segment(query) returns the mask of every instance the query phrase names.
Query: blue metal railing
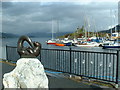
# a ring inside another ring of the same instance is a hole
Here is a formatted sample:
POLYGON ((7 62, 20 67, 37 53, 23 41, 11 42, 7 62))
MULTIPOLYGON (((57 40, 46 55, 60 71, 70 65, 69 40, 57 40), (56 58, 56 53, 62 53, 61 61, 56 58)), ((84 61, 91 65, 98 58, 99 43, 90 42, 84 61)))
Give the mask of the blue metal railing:
MULTIPOLYGON (((80 76, 84 76, 85 77, 97 79, 110 82, 114 82, 114 83, 118 84, 119 80, 118 82, 119 72, 120 72, 118 66, 119 68, 120 56, 120 51, 117 51, 113 53, 111 52, 103 52, 89 51, 85 51, 71 50, 71 47, 70 50, 54 49, 46 49, 42 48, 41 51, 41 55, 39 56, 38 57, 40 61, 41 61, 45 68, 61 72, 68 73, 80 76)), ((16 47, 6 46, 7 59, 10 60, 15 61, 19 59, 20 58, 17 52, 17 48, 16 47)))

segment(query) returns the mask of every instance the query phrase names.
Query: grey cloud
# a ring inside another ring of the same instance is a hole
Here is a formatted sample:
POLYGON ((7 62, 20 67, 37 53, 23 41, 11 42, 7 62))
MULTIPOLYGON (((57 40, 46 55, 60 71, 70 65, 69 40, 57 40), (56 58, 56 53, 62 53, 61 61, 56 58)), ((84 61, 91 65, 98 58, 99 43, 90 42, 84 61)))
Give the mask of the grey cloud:
POLYGON ((73 31, 79 26, 85 25, 84 24, 85 15, 90 19, 90 23, 92 27, 94 25, 93 22, 94 20, 97 28, 98 29, 99 29, 101 25, 103 28, 107 28, 110 23, 109 19, 110 19, 109 15, 109 11, 112 7, 112 9, 117 9, 117 8, 116 4, 112 3, 92 3, 85 5, 81 4, 65 3, 61 2, 57 3, 51 3, 44 5, 40 4, 42 3, 34 2, 20 2, 18 3, 4 2, 2 6, 3 16, 4 16, 3 21, 3 31, 8 32, 18 33, 35 32, 50 32, 51 30, 51 23, 52 19, 54 20, 58 20, 59 22, 59 27, 61 32, 66 31, 73 31))
POLYGON ((12 2, 2 2, 2 8, 7 9, 7 8, 11 8, 13 6, 12 2))
POLYGON ((22 2, 18 3, 17 1, 17 3, 13 2, 15 3, 9 2, 3 2, 2 6, 3 10, 3 13, 13 16, 17 16, 29 14, 36 12, 40 5, 41 4, 37 3, 31 2, 33 3, 27 2, 22 2), (9 4, 10 4, 10 5, 9 6, 9 4))

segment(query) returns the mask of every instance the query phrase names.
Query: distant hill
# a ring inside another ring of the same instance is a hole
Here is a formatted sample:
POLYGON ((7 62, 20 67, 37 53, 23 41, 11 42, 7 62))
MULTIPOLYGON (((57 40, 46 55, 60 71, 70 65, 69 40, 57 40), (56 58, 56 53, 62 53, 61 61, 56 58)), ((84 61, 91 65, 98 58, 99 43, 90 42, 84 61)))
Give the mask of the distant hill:
MULTIPOLYGON (((105 33, 111 33, 111 29, 113 33, 114 31, 115 33, 115 27, 112 28, 108 30, 103 30, 98 32, 105 33)), ((116 25, 116 31, 119 32, 120 32, 120 25, 116 25)))
MULTIPOLYGON (((106 37, 106 34, 110 35, 112 29, 112 33, 116 32, 115 31, 115 27, 112 28, 108 30, 103 30, 96 32, 86 32, 84 26, 80 27, 82 28, 78 27, 74 32, 65 34, 60 36, 59 38, 68 38, 69 37, 71 39, 76 38, 80 38, 85 37, 85 31, 86 33, 86 37, 91 37, 97 35, 95 36, 102 37, 106 37)), ((120 25, 116 25, 116 31, 119 32, 120 32, 120 25)))
MULTIPOLYGON (((50 37, 51 39, 52 35, 52 33, 42 32, 34 32, 32 33, 25 34, 28 36, 31 37, 50 37)), ((64 35, 68 33, 72 33, 70 32, 60 32, 58 33, 54 33, 53 36, 54 34, 54 38, 64 35)))
POLYGON ((10 38, 19 37, 19 35, 14 34, 10 33, 6 33, 2 32, 1 34, 0 32, 0 38, 10 38))

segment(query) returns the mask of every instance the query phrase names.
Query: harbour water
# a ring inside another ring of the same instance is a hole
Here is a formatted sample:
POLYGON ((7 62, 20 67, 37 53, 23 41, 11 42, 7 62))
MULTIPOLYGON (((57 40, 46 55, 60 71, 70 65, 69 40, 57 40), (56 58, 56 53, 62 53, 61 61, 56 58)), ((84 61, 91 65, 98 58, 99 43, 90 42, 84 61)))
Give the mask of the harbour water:
MULTIPOLYGON (((0 51, 2 51, 0 55, 0 58, 4 58, 5 60, 6 56, 6 47, 5 49, 6 45, 9 46, 13 46, 17 47, 17 44, 18 38, 4 38, 0 40, 2 40, 2 45, 0 45, 0 51)), ((51 45, 47 45, 45 41, 49 40, 51 38, 45 37, 47 38, 32 38, 31 37, 32 41, 36 41, 41 43, 42 44, 42 48, 46 48, 59 49, 70 49, 70 47, 68 46, 63 47, 51 45)), ((76 47, 72 46, 72 48, 71 46, 72 50, 79 50, 92 51, 106 52, 115 52, 112 50, 106 50, 101 48, 103 47, 76 47)), ((25 43, 26 45, 28 44, 26 43, 25 43)))
MULTIPOLYGON (((18 38, 4 38, 2 39, 2 43, 1 47, 2 51, 1 55, 2 55, 0 58, 6 59, 6 47, 5 49, 6 45, 9 46, 15 46, 16 48, 17 44, 18 38)), ((51 45, 47 45, 45 41, 49 39, 50 38, 32 38, 31 37, 32 41, 36 41, 41 43, 42 44, 42 48, 46 48, 50 49, 48 48, 57 49, 68 49, 69 51, 70 47, 68 46, 62 47, 51 45)), ((72 50, 76 50, 87 51, 91 51, 104 52, 116 52, 114 50, 110 50, 102 49, 102 47, 76 47, 72 46, 72 48, 71 46, 72 50)), ((26 42, 25 44, 27 44, 26 42)))
MULTIPOLYGON (((2 40, 2 44, 0 45, 0 49, 1 53, 0 54, 0 58, 1 58, 5 59, 6 57, 6 45, 11 46, 15 46, 16 48, 17 44, 18 38, 2 38, 4 39, 0 39, 2 40)), ((32 41, 37 41, 41 43, 42 44, 42 48, 50 48, 65 49, 69 49, 69 47, 58 47, 50 45, 48 45, 44 42, 50 38, 32 38, 32 41)), ((0 71, 2 71, 2 73, 0 73, 0 77, 1 75, 0 80, 1 82, 2 80, 3 75, 2 77, 2 75, 6 72, 10 72, 12 68, 13 70, 13 67, 10 67, 8 64, 8 66, 3 64, 2 66, 2 63, 0 63, 0 68, 1 66, 0 71), (6 66, 8 67, 5 67, 6 66)), ((74 86, 73 84, 75 83, 72 83, 71 87, 74 87, 78 85, 78 84, 82 87, 86 87, 88 85, 84 86, 84 85, 85 84, 81 85, 80 84, 81 83, 77 83, 77 81, 74 86)), ((60 82, 65 82, 65 80, 63 79, 59 79, 60 82)), ((0 89, 2 89, 2 82, 0 85, 0 89)), ((72 47, 72 49, 77 49, 77 47, 72 47)), ((55 82, 57 78, 53 79, 51 79, 55 82)), ((90 48, 86 48, 87 51, 89 49, 90 51, 90 48)), ((70 80, 68 83, 70 84, 70 80)), ((55 86, 57 87, 60 85, 55 86)), ((52 83, 52 81, 49 82, 52 83)), ((91 49, 92 51, 92 48, 91 49)))

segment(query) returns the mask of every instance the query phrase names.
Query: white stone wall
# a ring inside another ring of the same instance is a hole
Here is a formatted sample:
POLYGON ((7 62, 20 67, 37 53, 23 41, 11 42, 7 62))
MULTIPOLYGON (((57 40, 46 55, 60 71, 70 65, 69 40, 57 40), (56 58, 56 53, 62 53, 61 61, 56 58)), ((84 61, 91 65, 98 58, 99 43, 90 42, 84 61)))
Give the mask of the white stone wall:
POLYGON ((48 88, 48 79, 44 71, 44 67, 43 66, 39 60, 35 58, 22 58, 17 61, 17 65, 14 70, 9 73, 4 74, 3 82, 4 88, 48 88))

